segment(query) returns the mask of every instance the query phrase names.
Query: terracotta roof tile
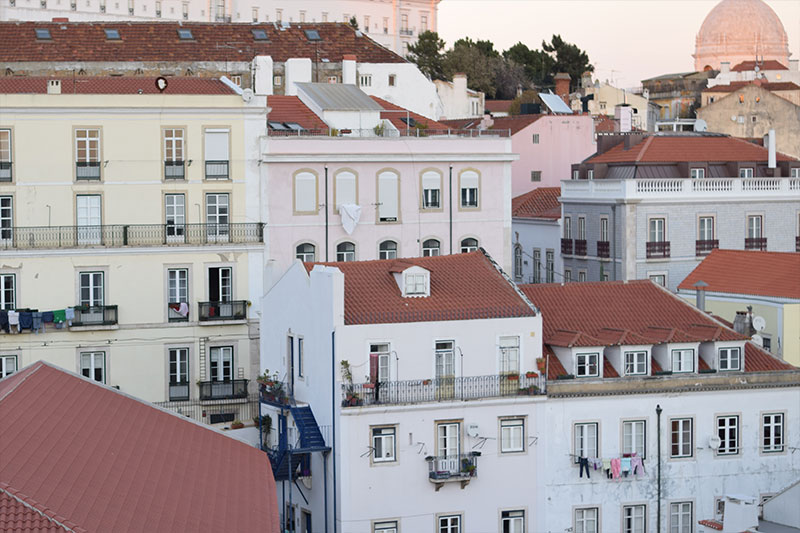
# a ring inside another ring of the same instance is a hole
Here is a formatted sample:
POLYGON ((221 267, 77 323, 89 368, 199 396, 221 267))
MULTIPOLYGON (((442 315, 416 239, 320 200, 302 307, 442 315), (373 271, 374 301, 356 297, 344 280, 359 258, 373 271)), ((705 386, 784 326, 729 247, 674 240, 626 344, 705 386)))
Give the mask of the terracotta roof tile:
POLYGON ((736 340, 745 338, 722 326, 687 302, 646 279, 626 282, 597 282, 561 284, 544 284, 522 285, 521 289, 542 312, 544 343, 563 346, 565 330, 579 332, 596 340, 598 345, 610 345, 640 339, 649 343, 676 342, 696 342, 714 340, 736 340), (608 328, 624 329, 627 335, 608 340, 608 328), (611 343, 600 344, 600 338, 611 343), (627 338, 634 333, 635 337, 627 338))
MULTIPOLYGON (((269 461, 263 452, 213 429, 131 397, 106 386, 40 361, 0 381, 0 418, 3 422, 0 452, 0 488, 50 518, 80 531, 254 531, 278 533, 279 525, 276 492, 269 461)), ((8 509, 8 498, 0 507, 8 509)))
POLYGON ((485 111, 492 112, 508 112, 513 101, 514 100, 485 100, 485 111))
MULTIPOLYGON (((641 142, 626 150, 622 142, 604 153, 590 157, 584 162, 589 164, 600 163, 638 163, 698 161, 715 162, 768 162, 768 150, 762 146, 758 146, 744 140, 725 136, 681 135, 668 136, 652 135, 641 142)), ((779 153, 776 158, 781 161, 796 161, 796 159, 779 153)))
POLYGON ((525 115, 518 115, 493 118, 493 125, 490 127, 495 130, 510 130, 512 136, 516 134, 525 128, 544 117, 548 115, 540 114, 527 114, 525 115))
POLYGON ((711 529, 722 531, 723 527, 723 523, 717 520, 703 519, 705 520, 698 520, 698 524, 711 529))
POLYGON ((517 290, 515 286, 491 259, 481 249, 475 252, 435 257, 411 258, 396 260, 326 263, 305 263, 306 271, 311 271, 315 265, 325 265, 337 267, 344 275, 345 297, 345 323, 349 325, 458 320, 536 316, 536 310, 517 290), (430 271, 430 297, 403 297, 392 272, 398 261, 405 265, 417 265, 430 271))
POLYGON ((760 70, 787 70, 789 69, 777 60, 767 60, 758 62, 754 61, 745 61, 738 64, 731 68, 731 71, 737 72, 744 71, 753 71, 757 65, 760 70))
MULTIPOLYGON (((408 117, 414 120, 417 124, 421 124, 430 130, 436 130, 443 131, 451 128, 446 124, 432 120, 383 99, 376 96, 369 96, 386 110, 404 111, 408 111, 408 117)), ((381 113, 381 118, 389 120, 397 129, 404 130, 408 127, 401 119, 407 116, 401 113, 393 113, 381 113)))
POLYGON ((732 81, 729 85, 718 85, 704 89, 703 89, 702 93, 734 92, 746 86, 753 85, 760 87, 765 90, 773 92, 778 91, 785 91, 800 90, 800 86, 793 82, 768 82, 760 83, 753 81, 732 81))
POLYGON ((405 59, 364 35, 359 37, 351 26, 345 23, 314 23, 291 24, 289 28, 279 29, 272 24, 177 22, 4 22, 0 23, 0 63, 51 61, 65 62, 70 61, 97 62, 160 61, 168 62, 249 61, 258 55, 270 55, 275 62, 283 62, 290 58, 328 59, 339 63, 345 54, 354 54, 361 63, 405 63, 405 59), (49 28, 52 40, 36 40, 35 28, 49 28), (304 29, 317 29, 322 41, 308 41, 304 29), (191 30, 193 40, 179 40, 177 32, 178 28, 191 30), (104 29, 117 29, 120 34, 121 40, 107 40, 104 29), (268 41, 256 41, 252 29, 263 29, 268 35, 268 41))
MULTIPOLYGON (((168 83, 167 88, 162 92, 156 88, 156 77, 115 77, 89 77, 61 78, 61 94, 147 94, 214 95, 232 95, 236 94, 233 90, 217 79, 194 77, 171 77, 167 79, 168 83)), ((5 77, 0 79, 0 94, 46 94, 49 80, 59 78, 29 77, 5 77)))
POLYGON ((567 375, 567 372, 558 358, 549 345, 545 344, 543 347, 543 354, 546 358, 547 364, 547 380, 554 380, 563 375, 567 375))
POLYGON ((267 96, 267 105, 269 109, 268 117, 268 121, 286 122, 291 122, 298 123, 301 127, 311 130, 328 130, 328 125, 322 120, 296 96, 272 95, 267 96))
POLYGON ((749 340, 745 345, 745 372, 752 372, 775 371, 782 370, 798 370, 797 368, 781 360, 749 340))
POLYGON ((516 197, 512 199, 512 216, 519 218, 538 218, 559 219, 561 216, 561 205, 558 199, 561 193, 561 187, 538 187, 532 191, 516 197))
POLYGON ((23 500, 4 490, 0 482, 0 531, 19 533, 60 533, 71 531, 28 505, 23 504, 23 500))
POLYGON ((603 378, 618 378, 619 374, 610 362, 607 357, 603 356, 603 378))
POLYGON ((701 280, 709 284, 705 291, 723 293, 800 299, 800 253, 792 252, 772 252, 716 249, 709 255, 679 284, 678 289, 694 291, 694 284, 701 280))

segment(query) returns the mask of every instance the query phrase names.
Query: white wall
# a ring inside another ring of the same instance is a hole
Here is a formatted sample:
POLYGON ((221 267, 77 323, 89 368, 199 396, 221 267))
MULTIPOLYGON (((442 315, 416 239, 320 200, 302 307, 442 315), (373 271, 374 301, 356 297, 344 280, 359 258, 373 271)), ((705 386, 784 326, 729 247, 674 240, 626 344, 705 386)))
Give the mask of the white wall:
POLYGON ((360 85, 361 90, 368 94, 382 98, 392 103, 434 120, 438 119, 442 113, 442 105, 433 82, 423 75, 417 66, 412 63, 363 63, 359 62, 357 68, 359 76, 370 73, 372 77, 371 86, 360 85), (395 86, 389 86, 389 74, 395 74, 395 86))
POLYGON ((800 528, 800 505, 796 505, 800 500, 800 480, 789 487, 772 499, 764 504, 763 509, 763 516, 765 520, 796 528, 800 528))

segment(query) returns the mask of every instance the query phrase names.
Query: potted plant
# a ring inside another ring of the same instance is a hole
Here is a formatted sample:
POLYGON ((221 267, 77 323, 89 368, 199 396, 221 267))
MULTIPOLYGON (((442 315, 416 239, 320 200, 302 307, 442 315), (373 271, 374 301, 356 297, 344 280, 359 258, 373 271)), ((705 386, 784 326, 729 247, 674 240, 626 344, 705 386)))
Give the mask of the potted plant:
POLYGON ((230 428, 233 429, 240 429, 244 427, 244 423, 240 420, 239 419, 235 419, 231 424, 230 428))
POLYGON ((517 374, 508 374, 510 375, 506 375, 506 379, 510 381, 518 381, 519 379, 519 375, 517 374))
POLYGON ((466 474, 470 476, 470 477, 474 476, 476 470, 476 466, 473 461, 468 458, 462 458, 462 465, 461 472, 466 474))
POLYGON ((430 385, 431 383, 431 379, 426 379, 422 381, 422 385, 430 385))
POLYGON ((542 357, 543 358, 537 358, 536 363, 537 361, 537 367, 540 373, 544 373, 546 370, 546 359, 542 357))
POLYGON ((529 371, 525 373, 526 378, 530 379, 537 378, 539 374, 537 372, 531 371, 529 371))

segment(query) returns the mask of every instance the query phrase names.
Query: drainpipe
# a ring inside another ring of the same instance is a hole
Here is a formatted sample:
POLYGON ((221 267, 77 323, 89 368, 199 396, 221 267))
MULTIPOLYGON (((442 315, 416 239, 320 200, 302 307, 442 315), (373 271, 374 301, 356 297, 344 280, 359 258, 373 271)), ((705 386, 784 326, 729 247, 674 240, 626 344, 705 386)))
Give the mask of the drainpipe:
POLYGON ((657 422, 657 529, 657 533, 661 533, 661 454, 661 419, 662 409, 659 404, 656 406, 657 422))
POLYGON ((328 474, 327 470, 328 464, 328 455, 326 452, 323 456, 323 460, 324 492, 324 505, 325 527, 325 533, 328 533, 328 481, 328 474))
POLYGON ((328 168, 326 164, 324 168, 325 182, 325 188, 324 186, 325 194, 324 208, 325 216, 325 261, 328 262, 329 260, 329 225, 328 216, 329 218, 328 209, 328 168))
POLYGON ((449 167, 449 252, 452 256, 453 252, 453 173, 453 168, 452 163, 449 167))
POLYGON ((331 332, 331 367, 332 373, 331 382, 332 386, 331 397, 332 423, 331 453, 332 457, 333 491, 333 532, 337 533, 336 513, 337 515, 337 498, 336 475, 336 460, 335 456, 336 428, 336 407, 335 396, 336 390, 335 383, 335 331, 331 332))
POLYGON ((616 223, 617 205, 612 203, 612 227, 610 230, 610 250, 612 270, 612 281, 617 281, 617 272, 616 249, 616 223))

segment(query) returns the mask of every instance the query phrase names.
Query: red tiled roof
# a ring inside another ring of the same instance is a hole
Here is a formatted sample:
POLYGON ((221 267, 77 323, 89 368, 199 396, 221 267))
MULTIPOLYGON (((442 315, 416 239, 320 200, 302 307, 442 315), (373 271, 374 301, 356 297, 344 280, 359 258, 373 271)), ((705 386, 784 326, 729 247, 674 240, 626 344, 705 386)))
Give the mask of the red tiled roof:
POLYGON ((651 356, 651 372, 653 375, 658 372, 662 372, 662 369, 660 365, 656 360, 655 358, 651 356))
POLYGON ((532 191, 516 197, 512 199, 512 216, 519 218, 538 218, 559 219, 561 216, 561 205, 558 199, 561 193, 561 187, 538 187, 532 191))
POLYGON ((774 371, 783 370, 797 370, 797 368, 777 358, 762 348, 750 341, 745 344, 745 372, 751 372, 774 371))
POLYGON ((758 86, 765 90, 773 92, 778 91, 785 91, 800 90, 800 86, 793 82, 768 82, 760 83, 753 81, 733 81, 726 85, 719 85, 707 88, 701 92, 706 93, 733 92, 750 85, 758 86))
POLYGON ((744 337, 722 326, 687 302, 646 279, 626 282, 597 282, 561 284, 537 284, 520 286, 524 293, 542 311, 544 343, 561 346, 588 346, 611 345, 634 341, 639 343, 694 342, 717 340, 740 340, 744 337), (625 330, 625 335, 609 338, 609 328, 625 330), (566 329, 582 335, 569 340, 562 334, 566 329))
POLYGON ((527 114, 523 115, 517 115, 493 118, 494 122, 490 129, 499 130, 510 130, 512 136, 516 134, 525 128, 547 115, 541 114, 527 114))
POLYGON ((287 28, 277 30, 273 24, 176 22, 4 22, 0 23, 0 63, 53 61, 112 62, 145 61, 182 62, 191 61, 249 61, 258 55, 270 55, 275 62, 283 62, 290 58, 328 59, 333 62, 340 62, 344 54, 354 54, 361 63, 405 63, 405 59, 377 43, 365 35, 357 36, 354 28, 345 23, 332 23, 292 24, 287 28), (52 40, 36 40, 36 28, 49 28, 52 40), (117 29, 120 34, 121 40, 107 40, 103 29, 117 29), (177 32, 179 28, 192 30, 193 40, 179 40, 177 32), (321 37, 321 41, 308 41, 304 29, 316 29, 321 37), (268 41, 254 40, 252 29, 263 29, 267 34, 268 41))
POLYGON ((482 122, 482 118, 470 118, 466 119, 443 119, 439 121, 452 129, 476 129, 480 126, 482 122))
POLYGON ((619 374, 610 362, 607 357, 603 356, 603 378, 618 378, 619 374))
POLYGON ((0 531, 20 533, 59 533, 68 532, 73 530, 63 526, 31 507, 24 504, 22 500, 2 488, 4 484, 0 483, 0 531))
POLYGON ((723 527, 722 521, 706 519, 704 520, 698 520, 698 524, 712 529, 722 531, 723 527))
POLYGON ((40 361, 0 381, 0 418, 3 422, 0 449, 0 488, 49 518, 81 531, 252 531, 278 533, 279 523, 275 485, 267 456, 257 449, 186 418, 158 408, 113 389, 40 361))
MULTIPOLYGON (((168 86, 162 93, 156 86, 156 77, 115 77, 93 77, 61 78, 61 94, 163 94, 198 95, 231 95, 236 94, 233 90, 217 79, 194 77, 167 77, 168 86)), ((26 77, 2 77, 0 81, 0 94, 47 94, 48 80, 60 78, 26 77)))
POLYGON ((787 70, 789 69, 777 60, 767 60, 762 62, 750 61, 745 61, 738 64, 731 68, 731 71, 737 72, 744 71, 753 71, 757 65, 761 71, 766 70, 787 70))
MULTIPOLYGON (((386 110, 407 111, 410 118, 414 119, 415 122, 422 125, 430 130, 447 130, 451 127, 443 123, 432 120, 413 112, 409 111, 402 107, 375 96, 369 96, 376 102, 386 110)), ((399 130, 404 130, 408 127, 401 119, 407 116, 401 113, 381 113, 381 118, 388 120, 399 130)))
POLYGON ((707 292, 764 296, 800 299, 800 252, 772 252, 716 249, 703 260, 678 286, 679 290, 695 290, 694 284, 701 280, 708 284, 707 292))
POLYGON ((269 109, 267 121, 288 122, 293 122, 298 123, 301 127, 312 130, 321 129, 328 129, 328 125, 323 121, 312 111, 296 96, 272 95, 267 96, 267 105, 269 109))
POLYGON ((543 355, 545 356, 547 363, 547 380, 554 380, 558 378, 558 376, 567 375, 567 372, 558 358, 555 354, 550 346, 544 343, 543 348, 543 355))
POLYGON ((306 263, 305 267, 309 272, 317 264, 337 267, 344 275, 345 299, 345 323, 349 325, 412 322, 463 320, 536 316, 536 310, 516 289, 514 285, 482 250, 469 253, 432 257, 353 262, 323 263, 306 263), (393 275, 398 269, 402 270, 413 265, 430 270, 430 297, 403 297, 393 275))
POLYGON ((485 111, 492 112, 508 112, 513 101, 514 100, 486 100, 484 105, 485 111))
MULTIPOLYGON (((758 146, 740 139, 724 136, 680 136, 669 136, 651 135, 641 142, 626 150, 622 142, 604 153, 590 157, 584 163, 637 163, 697 161, 718 162, 732 162, 736 161, 753 162, 768 162, 768 150, 762 146, 758 146)), ((781 161, 796 161, 796 159, 779 153, 776 158, 781 161)))

